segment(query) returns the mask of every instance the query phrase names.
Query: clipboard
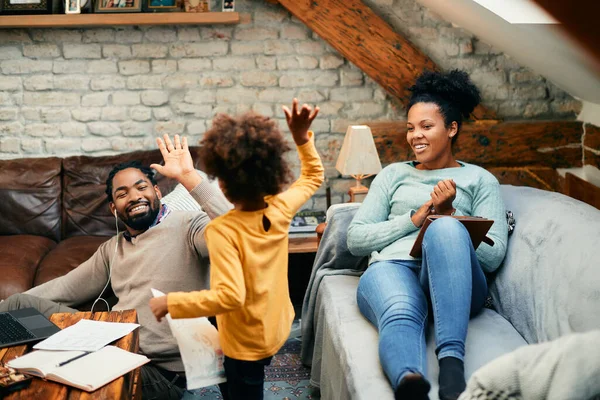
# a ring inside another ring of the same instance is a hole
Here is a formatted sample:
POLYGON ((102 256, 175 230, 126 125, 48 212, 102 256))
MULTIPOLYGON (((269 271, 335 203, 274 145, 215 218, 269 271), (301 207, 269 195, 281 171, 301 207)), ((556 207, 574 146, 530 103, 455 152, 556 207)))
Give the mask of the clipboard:
POLYGON ((474 249, 477 249, 479 245, 483 242, 493 247, 494 243, 493 240, 486 235, 495 221, 481 217, 462 216, 430 215, 425 220, 421 228, 409 255, 416 258, 421 257, 422 251, 422 243, 425 232, 430 224, 437 219, 447 217, 456 219, 463 224, 469 233, 474 249))

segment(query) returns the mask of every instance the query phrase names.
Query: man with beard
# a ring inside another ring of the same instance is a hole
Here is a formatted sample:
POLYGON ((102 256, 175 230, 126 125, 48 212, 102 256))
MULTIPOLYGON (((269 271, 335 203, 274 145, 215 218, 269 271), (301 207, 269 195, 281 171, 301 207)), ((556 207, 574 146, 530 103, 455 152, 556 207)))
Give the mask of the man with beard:
POLYGON ((194 169, 186 138, 175 137, 174 144, 166 134, 164 140, 156 139, 166 165, 150 165, 164 176, 177 179, 200 205, 205 212, 171 210, 160 202, 161 194, 150 168, 135 162, 123 163, 113 168, 106 182, 110 211, 125 224, 126 230, 102 244, 92 257, 67 274, 31 289, 23 294, 13 295, 0 304, 0 311, 29 307, 34 307, 47 316, 57 312, 77 312, 73 307, 98 298, 110 283, 118 301, 113 310, 136 309, 140 326, 140 350, 153 361, 142 367, 142 394, 144 399, 179 399, 184 395, 185 386, 184 370, 176 342, 167 324, 158 324, 148 305, 153 287, 165 292, 209 289, 209 273, 208 254, 203 232, 209 221, 229 210, 230 205, 221 192, 207 181, 202 179, 194 169))

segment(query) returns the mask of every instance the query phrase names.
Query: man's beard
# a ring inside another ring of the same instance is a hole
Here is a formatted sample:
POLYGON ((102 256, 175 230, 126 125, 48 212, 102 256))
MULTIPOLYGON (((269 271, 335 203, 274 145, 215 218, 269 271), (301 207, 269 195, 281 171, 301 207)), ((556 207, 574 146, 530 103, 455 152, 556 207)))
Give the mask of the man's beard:
MULTIPOLYGON (((145 231, 152 225, 160 211, 161 205, 160 201, 157 196, 149 205, 149 211, 143 214, 131 216, 119 214, 121 221, 130 228, 137 231, 145 231)), ((146 203, 144 202, 138 202, 137 205, 146 203)), ((135 207, 134 205, 128 208, 135 207)))

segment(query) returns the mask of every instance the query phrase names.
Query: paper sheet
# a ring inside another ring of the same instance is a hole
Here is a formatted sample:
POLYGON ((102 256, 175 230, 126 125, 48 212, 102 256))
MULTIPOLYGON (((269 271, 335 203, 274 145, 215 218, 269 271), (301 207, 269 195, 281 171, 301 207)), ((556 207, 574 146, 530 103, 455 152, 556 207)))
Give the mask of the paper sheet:
MULTIPOLYGON (((190 390, 213 385, 226 381, 223 363, 224 356, 220 344, 217 329, 204 317, 198 318, 176 319, 172 319, 168 313, 166 318, 173 334, 177 341, 186 373, 187 389, 190 390)), ((159 297, 165 294, 155 289, 151 289, 154 297, 159 297)))
POLYGON ((75 350, 92 352, 99 350, 108 344, 128 334, 138 327, 140 324, 128 323, 110 322, 82 319, 77 323, 62 330, 33 346, 34 349, 47 350, 75 350))

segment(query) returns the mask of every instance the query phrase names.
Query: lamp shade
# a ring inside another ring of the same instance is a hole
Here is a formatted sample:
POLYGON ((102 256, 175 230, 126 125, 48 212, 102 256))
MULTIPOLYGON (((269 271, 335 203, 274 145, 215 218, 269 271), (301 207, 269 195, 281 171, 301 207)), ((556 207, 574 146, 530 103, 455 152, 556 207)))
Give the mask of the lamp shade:
POLYGON ((366 175, 377 174, 382 168, 372 134, 370 128, 364 125, 356 125, 354 126, 349 126, 346 133, 341 150, 336 163, 336 169, 343 175, 366 175))

